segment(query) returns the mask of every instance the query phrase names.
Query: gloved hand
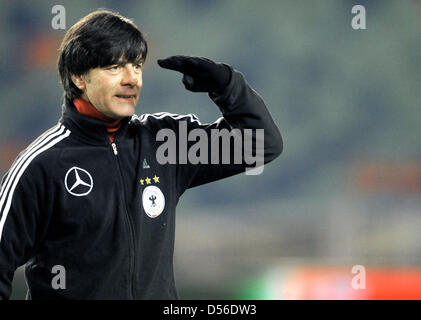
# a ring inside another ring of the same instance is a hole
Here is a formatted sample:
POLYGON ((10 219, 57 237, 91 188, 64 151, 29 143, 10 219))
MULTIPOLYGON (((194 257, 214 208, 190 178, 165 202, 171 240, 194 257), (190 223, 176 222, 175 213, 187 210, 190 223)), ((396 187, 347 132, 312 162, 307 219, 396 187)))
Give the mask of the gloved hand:
POLYGON ((176 55, 177 56, 172 56, 165 59, 160 59, 157 61, 159 66, 168 69, 178 71, 184 74, 182 80, 187 90, 195 92, 211 92, 215 93, 220 92, 226 88, 231 78, 232 71, 228 66, 220 63, 216 63, 207 58, 201 57, 195 57, 176 55))

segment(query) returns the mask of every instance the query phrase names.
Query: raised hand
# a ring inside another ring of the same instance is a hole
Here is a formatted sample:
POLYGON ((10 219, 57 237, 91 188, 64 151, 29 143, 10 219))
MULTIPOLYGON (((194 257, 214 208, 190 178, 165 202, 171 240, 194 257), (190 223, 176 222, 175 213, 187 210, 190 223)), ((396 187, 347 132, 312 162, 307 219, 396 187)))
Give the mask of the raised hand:
POLYGON ((179 55, 173 56, 164 59, 160 59, 157 61, 159 66, 166 69, 177 71, 183 73, 182 82, 187 90, 195 92, 220 92, 224 90, 230 81, 232 72, 231 68, 224 64, 215 62, 205 57, 195 57, 179 55))

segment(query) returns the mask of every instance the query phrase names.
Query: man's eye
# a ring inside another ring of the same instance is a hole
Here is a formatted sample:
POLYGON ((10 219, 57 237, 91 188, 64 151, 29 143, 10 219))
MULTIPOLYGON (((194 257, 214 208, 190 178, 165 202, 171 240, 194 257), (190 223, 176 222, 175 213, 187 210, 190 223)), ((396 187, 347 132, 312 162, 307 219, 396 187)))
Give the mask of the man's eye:
POLYGON ((135 67, 137 69, 142 69, 142 66, 144 65, 140 64, 136 64, 135 67))
POLYGON ((108 67, 109 70, 116 71, 120 68, 119 67, 118 65, 116 65, 108 67))

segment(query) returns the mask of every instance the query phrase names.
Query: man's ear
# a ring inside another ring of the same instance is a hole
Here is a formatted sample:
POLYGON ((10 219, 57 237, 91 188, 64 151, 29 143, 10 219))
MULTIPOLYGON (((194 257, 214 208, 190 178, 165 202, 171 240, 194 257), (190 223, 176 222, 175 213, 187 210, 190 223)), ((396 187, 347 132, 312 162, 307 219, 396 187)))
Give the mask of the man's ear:
POLYGON ((86 81, 84 76, 82 75, 71 75, 71 78, 73 82, 76 86, 76 87, 82 91, 84 91, 86 87, 86 81))

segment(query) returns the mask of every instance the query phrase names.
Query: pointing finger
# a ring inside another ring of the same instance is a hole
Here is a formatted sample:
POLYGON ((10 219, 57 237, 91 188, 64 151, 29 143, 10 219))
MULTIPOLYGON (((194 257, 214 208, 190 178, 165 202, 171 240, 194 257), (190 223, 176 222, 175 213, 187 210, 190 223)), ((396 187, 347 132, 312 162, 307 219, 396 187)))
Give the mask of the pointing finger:
POLYGON ((160 59, 157 61, 158 65, 162 67, 163 68, 176 71, 183 73, 191 73, 192 69, 193 66, 194 68, 194 61, 190 58, 192 57, 178 55, 176 56, 172 56, 165 59, 160 59))

